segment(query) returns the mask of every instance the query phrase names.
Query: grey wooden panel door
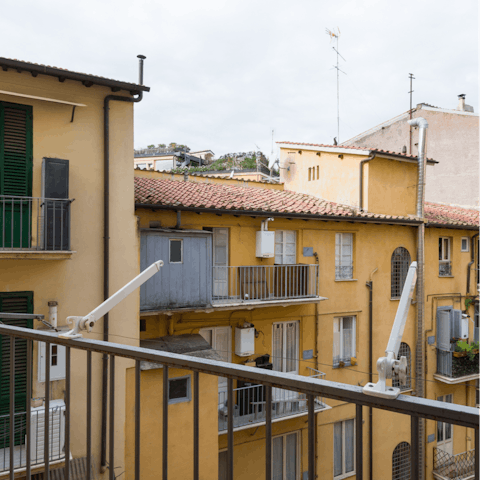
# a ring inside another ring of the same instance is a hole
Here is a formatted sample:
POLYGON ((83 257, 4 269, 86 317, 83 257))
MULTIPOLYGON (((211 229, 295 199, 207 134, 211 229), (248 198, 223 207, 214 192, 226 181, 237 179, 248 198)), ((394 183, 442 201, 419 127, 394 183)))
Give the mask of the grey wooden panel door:
POLYGON ((157 274, 150 279, 140 288, 141 310, 148 310, 169 309, 187 307, 197 307, 211 305, 212 291, 212 281, 211 234, 205 232, 199 233, 173 232, 142 232, 141 241, 141 267, 142 271, 157 260, 163 260, 164 265, 157 274))

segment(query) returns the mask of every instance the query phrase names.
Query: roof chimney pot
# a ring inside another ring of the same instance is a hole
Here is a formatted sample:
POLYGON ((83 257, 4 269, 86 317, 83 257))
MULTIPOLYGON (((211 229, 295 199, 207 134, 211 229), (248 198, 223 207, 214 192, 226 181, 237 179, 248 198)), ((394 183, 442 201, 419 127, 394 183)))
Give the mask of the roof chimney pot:
POLYGON ((472 112, 473 114, 474 110, 473 107, 465 104, 465 99, 466 95, 464 94, 459 94, 458 97, 459 101, 458 105, 456 109, 458 111, 472 112))

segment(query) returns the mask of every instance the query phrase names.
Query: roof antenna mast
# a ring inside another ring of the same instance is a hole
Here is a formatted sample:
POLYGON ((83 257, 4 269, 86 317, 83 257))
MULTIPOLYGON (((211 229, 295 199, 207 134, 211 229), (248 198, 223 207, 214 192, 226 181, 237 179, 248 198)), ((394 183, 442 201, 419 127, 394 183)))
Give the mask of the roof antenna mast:
POLYGON ((336 53, 336 65, 332 66, 337 70, 337 138, 337 144, 340 144, 339 121, 340 123, 339 110, 339 74, 340 72, 346 75, 346 73, 339 68, 339 57, 346 61, 343 56, 339 53, 339 49, 338 45, 340 33, 338 26, 337 29, 332 31, 326 28, 326 32, 329 36, 331 41, 336 39, 336 47, 332 46, 332 48, 336 53))

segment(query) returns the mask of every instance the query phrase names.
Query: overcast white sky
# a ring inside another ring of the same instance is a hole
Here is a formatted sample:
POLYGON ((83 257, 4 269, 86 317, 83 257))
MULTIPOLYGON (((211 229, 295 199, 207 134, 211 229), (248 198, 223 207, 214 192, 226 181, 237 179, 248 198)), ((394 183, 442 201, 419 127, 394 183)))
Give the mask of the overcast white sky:
POLYGON ((345 59, 339 66, 348 74, 340 77, 340 141, 345 140, 409 109, 408 73, 415 73, 413 104, 424 102, 447 108, 456 108, 458 94, 465 93, 468 102, 478 113, 478 0, 365 0, 359 1, 289 0, 235 0, 115 1, 85 0, 78 2, 51 0, 2 0, 0 20, 1 56, 51 65, 127 81, 137 81, 137 53, 146 54, 145 83, 152 89, 135 108, 135 148, 153 144, 175 142, 189 145, 193 150, 210 149, 217 155, 232 152, 255 150, 257 145, 268 155, 271 150, 271 131, 275 129, 275 141, 282 140, 331 143, 337 134, 335 52, 324 28, 340 28, 340 51, 345 59))

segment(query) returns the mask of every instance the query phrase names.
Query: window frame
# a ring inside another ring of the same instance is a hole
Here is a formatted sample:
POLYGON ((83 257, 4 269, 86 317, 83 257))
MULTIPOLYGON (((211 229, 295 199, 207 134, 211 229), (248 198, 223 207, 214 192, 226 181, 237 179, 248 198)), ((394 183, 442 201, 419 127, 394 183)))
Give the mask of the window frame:
POLYGON ((334 444, 333 449, 333 476, 334 480, 341 480, 356 475, 356 431, 355 418, 350 418, 338 422, 334 422, 333 435, 334 444), (345 471, 346 467, 345 462, 346 457, 343 453, 346 451, 345 444, 346 437, 345 432, 345 428, 346 422, 350 421, 354 422, 353 423, 353 470, 348 472, 345 471), (340 423, 342 426, 342 473, 336 476, 334 468, 335 464, 335 425, 340 423))
POLYGON ((274 265, 297 265, 297 230, 275 230, 274 250, 276 250, 276 245, 280 244, 277 240, 277 232, 282 232, 282 255, 281 253, 282 259, 282 263, 277 263, 276 260, 277 255, 276 251, 274 253, 274 265), (286 240, 286 232, 294 233, 294 254, 295 256, 294 263, 283 263, 285 260, 286 254, 285 252, 287 243, 286 240))
POLYGON ((183 264, 184 256, 184 243, 182 238, 169 238, 169 264, 183 264), (181 247, 180 251, 181 261, 177 262, 172 262, 171 259, 172 252, 171 247, 172 242, 181 242, 181 247))
POLYGON ((274 358, 281 358, 282 364, 282 370, 273 370, 278 372, 287 373, 292 373, 299 374, 299 370, 300 338, 300 320, 290 320, 292 321, 273 322, 272 327, 272 343, 271 358, 272 364, 275 364, 274 358), (295 326, 295 347, 294 345, 295 354, 294 358, 286 358, 287 344, 287 331, 286 326, 292 322, 295 326), (274 332, 275 326, 282 324, 282 353, 280 357, 274 356, 274 332), (287 370, 287 361, 295 360, 295 371, 291 371, 287 370))
POLYGON ((452 277, 451 267, 452 239, 451 237, 447 237, 441 236, 439 239, 439 277, 452 277), (450 266, 450 275, 441 274, 440 268, 442 264, 450 266), (447 249, 445 249, 444 241, 447 241, 447 249))
MULTIPOLYGON (((272 436, 272 443, 271 452, 272 466, 274 461, 274 453, 273 440, 277 438, 283 437, 286 439, 287 436, 294 434, 296 437, 296 443, 295 470, 295 479, 299 479, 300 470, 300 466, 301 457, 300 452, 301 448, 300 439, 301 438, 300 431, 296 430, 279 435, 272 436)), ((286 479, 286 447, 287 441, 283 439, 282 459, 283 461, 282 468, 283 473, 282 477, 286 479)), ((274 475, 273 466, 272 468, 272 480, 274 475)))
MULTIPOLYGON (((454 430, 454 424, 446 424, 446 422, 440 422, 436 421, 436 436, 437 448, 440 441, 440 446, 444 445, 448 439, 452 443, 452 448, 453 450, 454 430), (439 424, 441 424, 442 432, 445 437, 446 430, 445 425, 450 425, 450 437, 447 439, 445 438, 439 441, 438 436, 439 424)), ((453 404, 453 393, 437 396, 437 401, 453 404), (447 397, 450 397, 451 401, 447 401, 447 397)))
POLYGON ((191 393, 191 375, 187 375, 183 376, 177 377, 172 377, 168 378, 168 403, 169 405, 174 404, 183 403, 191 401, 192 396, 191 393), (173 381, 183 380, 186 379, 187 381, 187 396, 185 397, 176 398, 172 399, 170 397, 170 383, 173 381))
POLYGON ((410 475, 411 463, 411 445, 405 441, 400 441, 395 447, 392 453, 392 479, 397 478, 404 478, 403 473, 408 472, 410 475), (395 462, 397 462, 398 466, 397 468, 400 470, 401 461, 407 460, 407 465, 403 465, 403 468, 401 468, 401 471, 397 472, 394 471, 395 467, 395 462), (404 444, 408 446, 407 455, 398 448, 404 444), (394 458, 396 453, 397 453, 398 458, 394 458), (397 474, 399 474, 403 477, 398 477, 397 474), (394 478, 394 474, 396 475, 394 478))
POLYGON ((398 246, 393 252, 391 258, 391 286, 390 290, 391 296, 391 300, 400 300, 401 296, 408 272, 409 267, 411 263, 411 257, 410 253, 407 248, 402 246, 398 246), (394 257, 399 257, 405 255, 405 251, 408 256, 408 261, 409 265, 404 273, 404 277, 403 279, 401 273, 401 268, 397 267, 397 271, 394 278, 394 257), (399 294, 398 296, 393 296, 394 286, 394 282, 398 282, 396 289, 399 294))
POLYGON ((357 319, 357 315, 347 315, 343 316, 334 317, 334 325, 333 323, 334 333, 332 345, 332 358, 333 368, 340 368, 343 366, 351 366, 351 358, 357 358, 356 349, 357 319), (343 323, 345 318, 351 318, 353 323, 352 346, 352 350, 353 354, 346 357, 344 350, 344 346, 343 323), (336 363, 334 354, 335 346, 335 323, 338 319, 339 325, 339 343, 338 347, 339 357, 339 361, 336 363), (345 365, 341 365, 342 362, 345 365), (348 361, 345 360, 348 358, 348 361))
POLYGON ((470 241, 469 243, 470 238, 468 237, 461 237, 461 247, 460 251, 463 252, 468 252, 470 251, 469 246, 470 241), (466 242, 466 249, 463 248, 463 243, 464 239, 466 242))
POLYGON ((353 280, 354 260, 354 232, 336 232, 335 235, 335 281, 348 281, 353 280), (348 235, 351 239, 351 246, 350 265, 343 265, 342 263, 344 244, 343 238, 348 235), (351 267, 351 272, 349 277, 344 277, 338 276, 337 272, 337 268, 341 267, 351 267), (338 246, 340 251, 337 255, 337 248, 338 246), (340 242, 337 240, 340 239, 340 242))

